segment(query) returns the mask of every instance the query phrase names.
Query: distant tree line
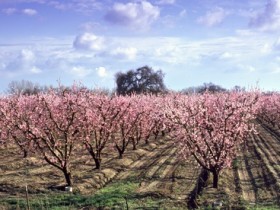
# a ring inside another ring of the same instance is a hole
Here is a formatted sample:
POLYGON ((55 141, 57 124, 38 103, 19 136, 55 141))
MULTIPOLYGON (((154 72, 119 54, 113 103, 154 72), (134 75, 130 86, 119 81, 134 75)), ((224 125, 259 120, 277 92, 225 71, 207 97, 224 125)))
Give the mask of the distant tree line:
POLYGON ((48 88, 46 87, 41 86, 37 83, 33 83, 32 81, 24 80, 20 80, 22 81, 13 81, 8 84, 7 94, 22 95, 32 95, 41 92, 45 91, 48 88))
MULTIPOLYGON (((143 94, 162 94, 170 92, 166 87, 164 83, 164 75, 161 69, 156 71, 148 66, 144 66, 133 70, 129 70, 126 72, 120 72, 116 73, 115 78, 116 86, 116 90, 102 89, 96 89, 90 90, 101 94, 110 95, 115 94, 120 95, 143 94)), ((13 81, 9 83, 8 88, 6 92, 9 94, 24 95, 31 95, 36 94, 42 92, 46 92, 51 89, 53 90, 58 89, 70 89, 69 87, 60 85, 59 88, 54 87, 45 85, 45 86, 26 80, 19 81, 13 81)), ((178 92, 189 95, 190 94, 199 94, 203 93, 207 91, 211 93, 217 93, 229 91, 245 91, 245 87, 235 86, 230 90, 218 85, 211 82, 198 86, 194 86, 186 88, 178 92)), ((87 89, 87 87, 81 87, 87 89)))
POLYGON ((229 90, 221 86, 210 82, 211 83, 204 83, 203 85, 199 86, 195 86, 186 88, 180 91, 181 93, 189 95, 190 94, 199 94, 203 93, 207 91, 211 93, 217 93, 231 91, 235 91, 239 92, 241 91, 245 91, 245 87, 235 86, 233 88, 229 90))
MULTIPOLYGON (((133 93, 137 94, 142 93, 156 94, 169 92, 164 83, 164 75, 161 70, 155 71, 149 66, 144 66, 135 70, 130 70, 125 73, 121 72, 118 72, 115 77, 116 77, 116 83, 117 87, 116 92, 120 95, 129 95, 133 93)), ((216 93, 230 91, 225 88, 210 82, 211 83, 205 83, 200 86, 189 87, 179 91, 184 94, 199 94, 203 93, 207 91, 211 93, 216 93)), ((239 91, 245 91, 245 88, 239 86, 235 86, 230 90, 239 91)))
MULTIPOLYGON (((41 93, 48 92, 49 90, 53 90, 56 92, 60 92, 69 90, 70 92, 73 88, 71 87, 60 85, 57 86, 59 87, 55 87, 51 85, 41 85, 28 80, 22 80, 20 81, 13 81, 8 84, 8 87, 6 91, 7 94, 16 95, 27 95, 25 96, 41 93)), ((103 88, 96 88, 91 90, 84 86, 78 85, 77 84, 77 88, 82 89, 86 89, 93 92, 104 95, 112 95, 113 91, 103 88)))

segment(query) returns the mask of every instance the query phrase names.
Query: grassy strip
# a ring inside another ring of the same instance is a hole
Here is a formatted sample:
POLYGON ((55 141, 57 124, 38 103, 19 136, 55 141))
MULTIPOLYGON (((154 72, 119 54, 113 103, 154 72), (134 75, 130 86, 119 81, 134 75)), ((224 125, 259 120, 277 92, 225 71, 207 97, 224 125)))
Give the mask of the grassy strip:
MULTIPOLYGON (((118 182, 107 186, 100 190, 94 195, 90 196, 86 196, 78 194, 58 193, 46 195, 37 195, 30 198, 30 205, 31 209, 76 209, 80 207, 104 207, 125 208, 127 204, 126 203, 134 192, 137 187, 138 187, 138 183, 128 182, 118 182)), ((26 200, 23 198, 7 198, 0 201, 0 209, 26 209, 26 200)))
MULTIPOLYGON (((167 198, 163 197, 144 196, 142 197, 137 194, 136 190, 140 183, 130 181, 126 182, 124 181, 120 181, 115 183, 112 183, 100 190, 94 195, 88 196, 77 194, 59 193, 61 194, 56 193, 45 195, 46 194, 37 195, 30 199, 30 204, 31 210, 39 209, 58 210, 69 210, 80 209, 86 207, 91 208, 91 207, 103 209, 103 208, 110 209, 134 209, 138 208, 145 209, 187 209, 183 203, 179 204, 178 202, 169 200, 167 198)), ((5 198, 0 201, 0 209, 27 209, 26 200, 23 198, 5 198)), ((279 206, 267 205, 256 205, 244 204, 244 206, 238 209, 249 209, 270 210, 279 209, 279 206)), ((207 207, 203 207, 203 209, 208 209, 207 207)))
MULTIPOLYGON (((79 209, 87 207, 89 208, 112 209, 133 209, 137 208, 146 209, 161 209, 162 204, 171 202, 164 197, 144 195, 142 196, 137 194, 136 190, 139 186, 139 183, 135 181, 117 181, 119 182, 111 183, 100 190, 94 195, 88 196, 72 193, 74 194, 64 193, 66 192, 47 194, 49 195, 43 194, 30 197, 30 202, 29 200, 31 210, 39 209, 58 210, 70 210, 79 209)), ((22 198, 5 198, 0 201, 0 209, 27 209, 26 199, 22 198)), ((173 209, 173 205, 172 203, 170 209, 173 209)))

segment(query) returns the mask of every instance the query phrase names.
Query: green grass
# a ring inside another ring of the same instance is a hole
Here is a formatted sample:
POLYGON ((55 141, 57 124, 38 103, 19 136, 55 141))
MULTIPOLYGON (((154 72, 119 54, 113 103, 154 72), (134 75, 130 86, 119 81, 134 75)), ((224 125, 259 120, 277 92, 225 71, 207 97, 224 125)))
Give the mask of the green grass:
MULTIPOLYGON (((78 194, 58 193, 46 195, 38 195, 30 197, 30 201, 29 201, 31 209, 48 209, 52 210, 65 209, 75 209, 79 207, 83 207, 87 206, 94 207, 103 207, 126 208, 126 199, 129 204, 133 196, 134 192, 138 186, 138 183, 128 182, 117 182, 109 185, 98 191, 95 195, 89 196, 85 196, 78 194)), ((0 201, 0 210, 2 206, 8 209, 26 209, 27 206, 25 198, 7 198, 0 201)))
POLYGON ((92 201, 91 205, 105 207, 103 206, 110 207, 123 207, 123 205, 126 205, 126 199, 128 202, 133 195, 138 186, 138 183, 132 182, 117 182, 111 184, 104 188, 98 191, 92 199, 91 201, 92 201))
MULTIPOLYGON (((83 207, 91 207, 96 208, 101 207, 106 207, 106 209, 127 209, 127 205, 131 209, 177 209, 175 210, 186 209, 186 203, 184 202, 180 204, 179 203, 168 199, 164 197, 143 196, 139 196, 136 191, 139 186, 138 180, 132 180, 130 181, 120 181, 111 183, 99 190, 96 194, 88 196, 82 195, 78 193, 69 194, 64 192, 58 193, 43 194, 34 196, 30 196, 30 204, 31 210, 69 210, 80 209, 83 207)), ((23 198, 5 198, 0 200, 0 209, 27 209, 26 200, 23 198)), ((274 205, 251 205, 247 203, 242 204, 239 209, 258 210, 274 210, 279 209, 279 206, 274 205)), ((211 209, 211 206, 207 207, 203 207, 200 209, 211 209)))
POLYGON ((254 206, 247 206, 246 209, 251 210, 279 210, 279 206, 273 205, 263 206, 265 205, 256 205, 254 206))
MULTIPOLYGON (((139 208, 144 209, 159 209, 167 204, 171 204, 170 208, 170 209, 174 209, 171 206, 173 206, 168 199, 163 197, 143 196, 139 196, 135 190, 139 187, 139 183, 135 180, 133 181, 120 181, 113 183, 111 183, 106 186, 98 191, 93 195, 89 196, 81 195, 78 193, 69 194, 64 192, 58 193, 43 194, 34 196, 30 196, 29 202, 30 204, 31 210, 67 210, 78 209, 84 207, 94 207, 96 208, 101 207, 106 207, 106 209, 127 209, 127 205, 131 209, 139 208)), ((0 201, 0 209, 27 209, 26 200, 23 198, 5 198, 0 201)))

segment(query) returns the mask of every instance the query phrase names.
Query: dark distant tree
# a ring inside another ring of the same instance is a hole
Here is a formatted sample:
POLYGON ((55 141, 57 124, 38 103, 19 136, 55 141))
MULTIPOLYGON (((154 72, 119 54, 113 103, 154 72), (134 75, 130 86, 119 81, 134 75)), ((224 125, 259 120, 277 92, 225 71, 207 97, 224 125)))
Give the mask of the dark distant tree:
POLYGON ((204 83, 204 85, 200 87, 199 86, 197 92, 199 93, 203 93, 207 91, 211 93, 224 92, 226 91, 226 89, 218 85, 214 84, 210 82, 211 83, 204 83))
POLYGON ((233 87, 232 90, 232 91, 239 92, 243 92, 247 89, 244 87, 242 87, 237 85, 233 87))
POLYGON ((214 84, 210 82, 211 83, 205 83, 201 86, 195 86, 186 88, 180 91, 181 93, 189 95, 192 94, 203 93, 207 91, 211 93, 223 92, 227 91, 226 89, 218 85, 214 84))
POLYGON ((150 67, 146 66, 134 70, 130 70, 125 73, 119 72, 116 74, 117 94, 124 95, 135 93, 137 94, 144 93, 150 93, 155 94, 162 93, 166 91, 166 88, 163 81, 164 75, 161 70, 155 71, 150 67))
POLYGON ((20 81, 13 81, 8 84, 8 86, 7 93, 11 94, 20 95, 31 95, 36 94, 42 91, 43 89, 39 84, 31 82, 32 81, 22 80, 20 81))
POLYGON ((201 88, 199 87, 201 86, 197 87, 192 86, 192 87, 185 88, 180 91, 179 92, 183 94, 189 95, 194 94, 198 92, 198 88, 201 88))

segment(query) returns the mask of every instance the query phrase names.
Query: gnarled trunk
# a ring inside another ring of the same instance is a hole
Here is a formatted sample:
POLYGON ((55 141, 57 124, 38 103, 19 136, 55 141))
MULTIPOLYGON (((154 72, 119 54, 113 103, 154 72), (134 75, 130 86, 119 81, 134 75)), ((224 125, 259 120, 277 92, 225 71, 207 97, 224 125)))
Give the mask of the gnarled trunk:
POLYGON ((96 157, 98 158, 94 157, 93 157, 95 164, 95 169, 100 170, 101 168, 101 158, 96 157))
POLYGON ((23 158, 27 158, 28 156, 28 151, 24 149, 23 150, 23 158))
POLYGON ((72 179, 71 172, 65 168, 62 170, 67 184, 67 186, 72 186, 72 179))
POLYGON ((213 178, 213 188, 216 188, 217 190, 218 186, 219 176, 219 171, 215 170, 213 172, 212 170, 213 178))
POLYGON ((97 149, 95 152, 93 148, 90 144, 85 144, 86 148, 93 159, 95 163, 95 169, 96 169, 100 170, 101 168, 101 149, 97 149))
POLYGON ((138 141, 134 138, 131 138, 132 144, 133 146, 133 150, 137 150, 137 145, 138 141))
POLYGON ((123 147, 118 147, 120 146, 116 145, 116 148, 119 154, 119 159, 122 159, 123 158, 123 154, 125 150, 125 149, 124 145, 123 147))

